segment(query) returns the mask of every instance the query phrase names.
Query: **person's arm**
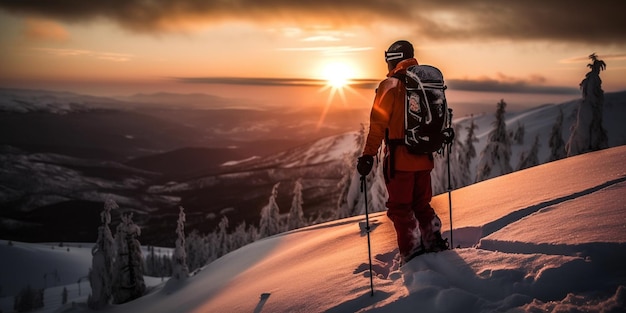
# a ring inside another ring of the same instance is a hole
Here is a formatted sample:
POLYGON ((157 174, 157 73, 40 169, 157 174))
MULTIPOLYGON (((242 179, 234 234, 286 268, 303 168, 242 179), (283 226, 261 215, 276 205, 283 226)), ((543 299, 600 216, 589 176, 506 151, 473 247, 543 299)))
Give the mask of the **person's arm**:
POLYGON ((391 114, 395 100, 395 92, 393 92, 397 86, 397 82, 395 78, 389 78, 384 80, 379 84, 370 115, 370 127, 363 152, 362 154, 372 156, 376 155, 385 135, 385 132, 388 127, 391 114))

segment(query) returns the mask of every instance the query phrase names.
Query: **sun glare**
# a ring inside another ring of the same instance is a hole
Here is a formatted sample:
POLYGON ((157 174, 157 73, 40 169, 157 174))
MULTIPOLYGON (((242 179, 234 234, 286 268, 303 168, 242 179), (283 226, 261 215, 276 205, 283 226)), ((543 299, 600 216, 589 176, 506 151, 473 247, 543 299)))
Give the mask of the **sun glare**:
POLYGON ((322 112, 316 128, 319 129, 324 122, 326 116, 332 104, 336 93, 341 99, 342 103, 346 104, 346 98, 344 90, 346 90, 354 92, 350 85, 350 79, 354 77, 354 69, 347 64, 342 62, 334 62, 328 63, 322 68, 322 78, 326 81, 326 85, 320 89, 320 93, 329 90, 327 101, 322 112))
POLYGON ((333 88, 339 89, 344 87, 349 83, 349 79, 353 76, 353 72, 351 68, 344 63, 335 62, 337 63, 330 63, 325 66, 323 72, 323 76, 326 80, 328 85, 333 88))

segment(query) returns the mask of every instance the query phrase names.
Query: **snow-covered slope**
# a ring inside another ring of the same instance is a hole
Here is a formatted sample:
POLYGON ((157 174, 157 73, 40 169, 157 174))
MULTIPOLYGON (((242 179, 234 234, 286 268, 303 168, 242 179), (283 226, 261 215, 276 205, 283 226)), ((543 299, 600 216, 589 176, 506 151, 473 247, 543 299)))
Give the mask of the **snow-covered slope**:
MULTIPOLYGON (((582 155, 546 164, 472 185, 452 192, 453 207, 454 243, 462 248, 421 256, 399 268, 396 259, 395 235, 391 223, 382 212, 370 215, 375 293, 370 297, 366 235, 363 229, 364 216, 360 216, 313 226, 261 240, 223 256, 186 281, 175 283, 171 281, 153 289, 148 295, 129 303, 109 307, 102 312, 413 312, 501 312, 505 311, 556 312, 625 312, 626 306, 626 200, 626 145, 582 155)), ((433 205, 449 230, 448 198, 445 194, 434 198, 433 205)), ((84 312, 85 306, 67 304, 61 312, 84 312)), ((3 264, 1 271, 27 270, 19 264, 3 264)), ((16 245, 2 247, 2 254, 11 253, 16 245)))
MULTIPOLYGON (((512 144, 511 166, 516 170, 520 154, 529 152, 536 136, 538 137, 539 146, 538 157, 540 163, 546 162, 550 153, 550 148, 549 144, 552 128, 555 123, 560 109, 563 113, 562 137, 565 143, 569 140, 572 125, 576 123, 577 108, 582 99, 577 99, 559 104, 547 104, 520 112, 508 112, 505 116, 508 133, 514 133, 519 124, 523 126, 525 130, 524 140, 523 144, 512 144)), ((626 118, 626 91, 613 93, 606 93, 603 114, 603 126, 607 132, 609 148, 626 144, 626 129, 623 122, 626 118)), ((488 142, 488 134, 493 128, 492 124, 496 118, 492 112, 472 117, 478 127, 475 132, 478 142, 474 144, 477 154, 470 165, 471 177, 475 177, 477 165, 481 154, 488 142)), ((467 129, 472 118, 467 116, 456 118, 454 122, 458 127, 457 138, 464 142, 467 135, 467 129)), ((492 106, 495 113, 496 104, 492 106)), ((449 105, 454 108, 454 104, 449 105)))

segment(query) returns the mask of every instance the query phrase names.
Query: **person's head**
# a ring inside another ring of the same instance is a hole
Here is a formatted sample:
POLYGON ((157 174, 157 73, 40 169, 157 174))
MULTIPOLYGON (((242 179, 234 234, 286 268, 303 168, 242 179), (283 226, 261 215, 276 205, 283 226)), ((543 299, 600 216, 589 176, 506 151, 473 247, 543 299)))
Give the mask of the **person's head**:
POLYGON ((400 61, 414 57, 414 51, 413 47, 411 43, 405 40, 400 40, 393 43, 385 52, 385 60, 388 66, 389 71, 393 70, 400 61))

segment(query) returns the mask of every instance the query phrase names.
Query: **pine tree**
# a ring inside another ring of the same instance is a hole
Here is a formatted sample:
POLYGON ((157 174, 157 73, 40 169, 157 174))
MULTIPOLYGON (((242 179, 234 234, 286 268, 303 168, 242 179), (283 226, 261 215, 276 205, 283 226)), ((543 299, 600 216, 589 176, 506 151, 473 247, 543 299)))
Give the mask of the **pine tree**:
POLYGON ((513 141, 514 139, 515 144, 519 145, 523 145, 524 144, 525 130, 525 126, 518 121, 517 129, 516 130, 513 136, 513 141))
POLYGON ((267 205, 262 209, 261 213, 259 238, 262 238, 278 234, 281 228, 280 221, 280 213, 278 205, 276 202, 278 194, 278 189, 280 182, 274 185, 267 205))
POLYGON ((586 78, 581 82, 580 86, 582 90, 582 100, 578 103, 577 122, 573 125, 571 134, 566 145, 567 156, 571 156, 597 150, 603 149, 608 147, 608 138, 607 133, 602 124, 604 100, 604 93, 601 87, 602 82, 599 75, 602 70, 606 69, 606 63, 598 59, 596 54, 594 53, 589 56, 593 63, 587 65, 591 70, 586 74, 586 78))
POLYGON ((302 191, 303 187, 300 179, 295 181, 292 202, 288 218, 288 230, 296 229, 305 226, 303 208, 303 200, 302 191))
POLYGON ((66 304, 68 299, 68 291, 66 287, 64 287, 62 291, 62 296, 61 294, 62 299, 61 303, 64 304, 66 304))
MULTIPOLYGON (((337 209, 335 213, 335 219, 365 214, 365 195, 367 195, 369 212, 385 211, 385 204, 387 197, 387 191, 385 186, 383 168, 381 161, 383 158, 380 154, 374 157, 374 162, 370 174, 366 176, 366 182, 367 190, 362 190, 362 184, 361 177, 356 168, 357 160, 363 150, 366 138, 365 133, 365 128, 361 124, 361 129, 356 137, 354 154, 350 155, 346 155, 345 160, 344 175, 340 184, 341 190, 337 209)), ((380 151, 386 150, 382 142, 380 151)))
POLYGON ((550 153, 549 157, 547 161, 549 162, 561 159, 566 157, 565 144, 563 140, 562 130, 564 117, 562 108, 559 106, 559 113, 557 117, 556 121, 553 125, 549 141, 550 153))
POLYGON ((218 226, 217 244, 215 245, 219 250, 217 255, 218 257, 222 256, 226 254, 230 251, 230 237, 227 232, 229 224, 229 220, 226 216, 222 216, 222 218, 219 223, 218 226))
POLYGON ((476 181, 480 181, 495 177, 512 172, 512 168, 510 164, 511 150, 511 146, 508 134, 506 129, 505 116, 506 103, 503 99, 497 104, 497 108, 495 116, 496 118, 493 124, 493 128, 489 135, 489 140, 485 148, 481 153, 477 171, 477 176, 476 181))
MULTIPOLYGON (((459 136, 455 136, 453 144, 450 146, 444 146, 440 153, 434 154, 434 159, 435 165, 431 173, 431 179, 433 194, 435 195, 447 192, 448 187, 455 189, 463 186, 462 180, 463 170, 461 166, 462 156, 464 149, 464 144, 460 140, 459 136), (450 165, 450 173, 448 173, 448 158, 450 165)), ((452 126, 455 134, 459 134, 459 124, 453 124, 452 126)))
POLYGON ((113 287, 112 294, 114 303, 124 303, 142 296, 146 289, 145 283, 143 277, 143 258, 141 249, 141 245, 137 238, 141 232, 140 227, 133 222, 132 217, 133 213, 126 213, 121 215, 121 222, 118 226, 116 236, 117 255, 114 265, 113 287))
POLYGON ((536 136, 533 144, 530 151, 529 151, 527 155, 524 153, 521 154, 519 163, 516 170, 520 170, 535 166, 539 164, 538 154, 540 145, 539 144, 539 136, 536 136))
POLYGON ((172 277, 179 280, 185 279, 188 277, 189 271, 187 264, 187 257, 185 249, 185 240, 184 225, 186 218, 182 205, 179 209, 179 214, 176 231, 177 237, 175 244, 175 247, 173 255, 173 263, 172 267, 173 271, 172 277))
POLYGON ((467 133, 463 146, 463 151, 459 158, 460 179, 462 186, 466 186, 474 182, 470 175, 471 173, 470 166, 472 159, 476 157, 476 150, 474 144, 476 142, 478 142, 475 132, 478 127, 474 122, 473 115, 471 118, 470 125, 466 127, 467 133))
POLYGON ((201 236, 197 230, 193 230, 187 237, 185 243, 185 247, 187 258, 187 263, 188 269, 192 272, 208 263, 210 257, 209 248, 209 243, 206 236, 201 236))
POLYGON ((28 285, 24 288, 14 297, 14 309, 18 312, 26 312, 35 310, 44 307, 44 289, 33 289, 28 285))
POLYGON ((365 133, 365 126, 362 124, 355 138, 355 149, 353 154, 348 154, 344 156, 344 165, 342 169, 342 178, 338 184, 338 188, 340 191, 334 219, 339 219, 355 215, 354 214, 354 209, 359 200, 358 199, 358 193, 354 191, 360 189, 360 176, 356 170, 356 159, 360 156, 364 146, 366 138, 365 133))
POLYGON ((231 249, 234 250, 239 248, 247 244, 252 242, 256 236, 251 236, 251 230, 252 226, 248 229, 246 222, 244 221, 238 225, 233 233, 231 233, 231 249))
MULTIPOLYGON (((386 210, 386 203, 388 198, 388 194, 384 177, 383 157, 382 152, 375 158, 374 166, 372 172, 374 174, 367 177, 367 192, 368 198, 369 212, 378 212, 386 210)), ((362 203, 359 214, 364 214, 365 203, 362 203)), ((384 142, 381 151, 385 151, 384 142)), ((360 195, 359 200, 364 198, 362 194, 360 195)))
POLYGON ((361 177, 356 168, 356 163, 352 161, 352 167, 351 174, 345 196, 345 205, 343 212, 345 217, 360 215, 365 214, 365 196, 367 196, 368 202, 368 212, 376 212, 385 210, 385 204, 388 196, 385 185, 383 167, 381 161, 383 159, 381 155, 374 157, 374 162, 372 168, 371 173, 365 177, 367 190, 362 190, 362 184, 361 177))
POLYGON ((110 229, 109 225, 111 221, 111 211, 119 208, 115 201, 107 199, 104 204, 104 208, 100 215, 101 219, 101 225, 98 229, 98 237, 95 245, 92 250, 92 268, 89 274, 89 279, 92 293, 88 296, 88 306, 93 309, 100 309, 109 303, 112 294, 113 268, 116 253, 115 248, 115 242, 110 229))

